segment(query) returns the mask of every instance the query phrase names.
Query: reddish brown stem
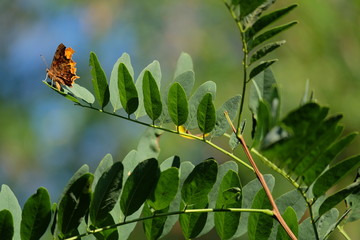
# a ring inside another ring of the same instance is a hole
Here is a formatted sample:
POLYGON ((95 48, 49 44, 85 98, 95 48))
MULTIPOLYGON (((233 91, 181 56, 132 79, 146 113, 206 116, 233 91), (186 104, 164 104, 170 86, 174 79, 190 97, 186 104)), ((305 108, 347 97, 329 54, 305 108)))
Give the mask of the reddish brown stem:
POLYGON ((297 240, 297 238, 291 230, 281 215, 276 204, 269 188, 268 187, 266 182, 262 174, 259 170, 254 160, 253 159, 251 154, 242 135, 239 134, 233 125, 229 117, 227 112, 224 113, 232 129, 243 148, 244 151, 250 163, 253 168, 256 175, 261 184, 264 189, 273 209, 274 216, 287 233, 292 240, 297 240))

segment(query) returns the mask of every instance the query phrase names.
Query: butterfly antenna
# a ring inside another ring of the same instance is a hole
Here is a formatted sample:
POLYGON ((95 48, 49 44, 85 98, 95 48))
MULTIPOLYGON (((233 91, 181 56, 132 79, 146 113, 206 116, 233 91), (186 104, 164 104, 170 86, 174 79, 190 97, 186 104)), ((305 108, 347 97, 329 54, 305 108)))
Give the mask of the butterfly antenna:
POLYGON ((40 54, 40 56, 44 63, 47 68, 49 68, 49 66, 44 56, 40 54))
MULTIPOLYGON (((47 62, 45 57, 44 56, 40 54, 40 56, 45 65, 48 70, 49 66, 47 62)), ((48 77, 48 73, 46 73, 46 76, 44 80, 43 81, 43 82, 47 82, 46 81, 48 77)), ((53 81, 51 78, 51 86, 53 86, 53 81)))

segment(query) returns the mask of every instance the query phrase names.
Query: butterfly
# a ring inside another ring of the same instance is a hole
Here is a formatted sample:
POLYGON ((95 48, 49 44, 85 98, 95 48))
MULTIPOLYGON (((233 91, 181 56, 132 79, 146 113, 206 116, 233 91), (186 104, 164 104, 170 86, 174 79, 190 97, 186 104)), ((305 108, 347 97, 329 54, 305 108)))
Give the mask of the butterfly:
POLYGON ((75 52, 71 47, 67 47, 61 43, 57 48, 50 68, 47 69, 47 76, 55 83, 55 87, 60 91, 61 89, 61 85, 65 85, 71 87, 74 83, 74 81, 80 77, 76 75, 76 62, 72 60, 72 56, 75 52))

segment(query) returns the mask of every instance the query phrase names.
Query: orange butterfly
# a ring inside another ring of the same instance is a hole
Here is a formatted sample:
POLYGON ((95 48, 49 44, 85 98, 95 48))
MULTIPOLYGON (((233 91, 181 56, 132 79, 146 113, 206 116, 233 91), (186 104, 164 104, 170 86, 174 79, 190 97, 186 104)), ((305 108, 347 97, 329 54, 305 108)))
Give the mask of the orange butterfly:
POLYGON ((47 69, 47 75, 51 80, 55 82, 56 89, 57 88, 60 92, 61 86, 61 85, 65 85, 71 87, 74 83, 74 81, 80 77, 76 75, 76 62, 72 60, 72 55, 73 55, 75 51, 70 47, 66 48, 61 42, 57 48, 50 69, 47 69))

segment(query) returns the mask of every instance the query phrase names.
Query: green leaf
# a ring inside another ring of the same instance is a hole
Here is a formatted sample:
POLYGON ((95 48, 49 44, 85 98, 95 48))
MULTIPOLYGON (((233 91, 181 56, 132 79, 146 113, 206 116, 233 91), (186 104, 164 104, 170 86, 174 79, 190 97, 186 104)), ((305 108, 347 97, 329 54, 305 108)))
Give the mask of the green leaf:
POLYGON ((340 114, 336 116, 330 117, 324 121, 320 127, 313 132, 317 133, 321 132, 323 134, 319 134, 316 136, 321 136, 321 138, 317 140, 313 146, 309 147, 307 153, 299 163, 295 164, 290 164, 290 168, 295 170, 294 172, 298 175, 303 174, 307 169, 312 168, 314 162, 316 162, 319 155, 323 155, 329 145, 330 145, 338 138, 342 131, 343 127, 339 127, 338 124, 342 117, 340 114))
POLYGON ((165 160, 161 163, 160 168, 161 171, 165 171, 167 169, 172 167, 177 168, 179 169, 180 167, 180 157, 176 155, 171 157, 170 157, 165 160))
POLYGON ((2 240, 12 240, 14 235, 14 231, 13 220, 12 215, 10 211, 6 209, 0 211, 0 235, 2 240))
MULTIPOLYGON (((181 203, 180 210, 187 209, 195 209, 204 208, 208 206, 208 195, 216 181, 218 169, 217 163, 213 159, 209 159, 201 163, 196 166, 186 179, 182 187, 181 192, 181 196, 183 201, 181 203)), ((191 213, 180 215, 179 220, 185 238, 193 238, 197 236, 201 233, 203 229, 206 224, 207 217, 207 213, 191 213)))
MULTIPOLYGON (((218 196, 219 191, 221 182, 223 178, 229 170, 236 172, 238 172, 238 166, 235 162, 231 161, 227 161, 219 166, 218 171, 217 177, 216 181, 208 195, 208 204, 207 208, 216 208, 216 203, 218 196)), ((214 218, 217 213, 211 212, 210 211, 207 215, 207 219, 205 224, 198 236, 199 237, 206 234, 212 230, 214 228, 215 224, 214 218)), ((238 186, 237 189, 238 191, 238 186)))
POLYGON ((37 190, 37 192, 28 199, 25 203, 22 213, 22 217, 20 229, 21 240, 39 239, 45 232, 51 220, 51 206, 50 197, 47 190, 42 187, 37 190))
MULTIPOLYGON (((1 210, 5 209, 10 211, 12 216, 12 221, 14 222, 13 231, 14 235, 14 239, 20 239, 20 232, 21 212, 21 208, 16 197, 9 187, 7 185, 3 184, 2 186, 1 184, 0 199, 0 210, 1 210)), ((9 218, 8 213, 4 212, 4 218, 5 224, 9 224, 9 218)))
POLYGON ((297 220, 300 221, 300 220, 304 214, 307 208, 306 203, 304 199, 297 189, 288 192, 282 195, 275 200, 276 205, 277 205, 280 212, 280 213, 284 213, 286 211, 287 207, 291 207, 295 212, 297 217, 297 220))
MULTIPOLYGON (((164 229, 165 223, 167 218, 168 217, 165 216, 161 217, 151 218, 143 221, 143 225, 145 233, 146 236, 148 240, 155 240, 159 239, 164 229)), ((165 213, 168 211, 168 207, 162 210, 155 210, 151 209, 149 205, 145 203, 142 214, 145 217, 149 217, 154 215, 155 214, 160 214, 165 213)))
MULTIPOLYGON (((127 182, 126 181, 136 167, 140 161, 142 161, 147 158, 145 158, 139 157, 138 152, 135 150, 131 150, 125 157, 122 161, 124 167, 123 182, 127 182)), ((120 204, 117 204, 111 212, 111 214, 116 221, 116 222, 120 222, 122 221, 136 219, 140 217, 142 211, 142 207, 130 216, 126 216, 122 213, 120 204)), ((136 226, 136 222, 124 225, 118 227, 119 238, 117 239, 128 239, 131 234, 136 226)))
POLYGON ((176 168, 172 167, 168 169, 161 172, 159 179, 154 190, 150 195, 147 201, 148 204, 155 210, 161 210, 167 208, 170 204, 171 202, 174 198, 177 192, 179 183, 179 172, 178 168, 176 168))
MULTIPOLYGON (((243 185, 242 192, 242 208, 252 208, 253 202, 257 193, 262 189, 262 187, 258 179, 254 179, 244 186, 243 185)), ((241 215, 240 219, 239 228, 235 235, 234 234, 234 238, 239 237, 248 231, 249 217, 250 214, 244 211, 241 215)), ((265 174, 267 175, 264 175, 265 180, 270 190, 272 190, 274 186, 275 182, 275 178, 271 175, 269 174, 265 174)))
POLYGON ((273 42, 275 43, 270 43, 264 46, 251 55, 250 61, 249 65, 250 65, 256 61, 260 59, 273 51, 282 45, 285 44, 286 41, 284 39, 283 41, 273 42))
POLYGON ((254 23, 252 27, 248 28, 246 32, 246 41, 247 41, 255 36, 255 35, 266 27, 273 23, 280 18, 288 13, 296 7, 298 6, 298 4, 294 4, 292 5, 291 5, 282 9, 276 10, 268 14, 261 17, 254 23))
POLYGON ((262 100, 275 108, 272 112, 275 119, 277 120, 279 113, 279 105, 274 101, 279 101, 279 95, 275 78, 270 68, 266 68, 265 70, 256 76, 252 80, 252 84, 249 93, 249 107, 253 114, 257 115, 258 104, 259 106, 259 100, 262 100))
POLYGON ((339 191, 325 199, 325 200, 321 205, 319 209, 319 214, 320 216, 334 207, 339 203, 349 196, 351 193, 355 192, 360 191, 360 180, 351 184, 345 188, 339 191))
POLYGON ((143 88, 144 104, 146 112, 150 118, 154 121, 161 115, 162 109, 162 105, 160 93, 159 89, 155 80, 149 71, 145 71, 143 79, 143 88))
POLYGON ((168 97, 168 108, 169 114, 172 120, 176 126, 178 126, 183 125, 186 121, 188 117, 188 104, 186 96, 186 94, 183 88, 179 83, 175 82, 176 83, 173 83, 169 90, 168 97))
POLYGON ((214 184, 215 183, 218 170, 218 166, 215 160, 209 159, 197 165, 194 169, 186 179, 182 187, 181 194, 183 201, 187 206, 190 205, 199 204, 207 201, 207 196, 214 184))
POLYGON ((246 25, 250 25, 254 22, 255 22, 258 16, 275 2, 275 0, 255 0, 249 1, 245 0, 241 0, 239 1, 240 7, 240 19, 244 19, 245 17, 251 18, 251 22, 250 20, 247 20, 248 24, 246 25), (251 16, 249 17, 249 15, 253 15, 255 16, 251 16))
POLYGON ((318 165, 317 162, 327 156, 327 149, 335 142, 342 132, 343 127, 339 126, 339 122, 342 116, 338 115, 327 117, 329 108, 321 107, 315 103, 307 103, 288 114, 280 124, 280 125, 274 128, 275 132, 272 129, 265 138, 266 139, 271 137, 268 135, 277 135, 278 137, 271 136, 275 139, 269 146, 263 147, 262 146, 264 155, 280 166, 281 168, 285 168, 299 176, 310 170, 314 165, 318 165))
POLYGON ((136 112, 135 114, 136 118, 142 117, 142 116, 146 115, 146 111, 144 105, 143 106, 144 101, 143 90, 143 81, 145 72, 147 71, 151 72, 152 75, 156 82, 159 89, 160 89, 161 85, 161 78, 162 76, 159 62, 157 61, 153 61, 153 62, 143 69, 139 75, 136 82, 136 87, 138 91, 139 97, 139 107, 136 112))
MULTIPOLYGON (((195 80, 194 73, 193 71, 187 71, 182 73, 175 77, 173 81, 170 85, 164 92, 162 96, 162 102, 168 103, 168 92, 170 87, 172 83, 177 82, 183 87, 185 92, 187 96, 189 96, 194 85, 195 80)), ((163 109, 158 121, 159 121, 159 125, 162 125, 163 123, 167 123, 171 122, 171 119, 169 115, 168 108, 167 104, 162 105, 163 109)))
POLYGON ((313 226, 311 220, 310 216, 309 218, 306 218, 299 226, 299 232, 298 237, 299 235, 299 240, 303 240, 316 239, 316 235, 315 235, 313 226))
MULTIPOLYGON (((169 212, 179 211, 180 207, 181 197, 181 191, 183 184, 185 180, 194 168, 193 164, 187 161, 181 163, 179 170, 179 174, 180 178, 179 185, 176 195, 174 199, 170 204, 168 211, 169 212)), ((175 223, 178 221, 179 215, 172 215, 167 217, 161 236, 162 237, 166 236, 172 229, 175 223)))
POLYGON ((125 217, 129 216, 139 209, 151 192, 156 185, 159 175, 159 170, 157 160, 153 158, 150 158, 138 164, 134 170, 131 174, 127 179, 124 186, 120 200, 120 206, 123 213, 125 217))
POLYGON ((339 211, 335 208, 332 209, 320 217, 320 218, 317 222, 317 226, 319 237, 320 239, 324 239, 324 238, 328 233, 328 232, 333 230, 333 225, 336 224, 338 216, 339 216, 339 211))
POLYGON ((252 136, 254 140, 252 146, 254 147, 258 145, 263 139, 265 135, 269 132, 270 128, 271 121, 270 110, 268 106, 263 100, 259 100, 259 104, 258 108, 257 113, 253 115, 253 127, 252 136))
MULTIPOLYGON (((283 217, 283 218, 295 236, 298 236, 298 222, 296 213, 293 208, 289 206, 282 215, 283 217)), ((283 228, 282 226, 279 226, 276 239, 279 240, 284 240, 291 239, 283 228)))
MULTIPOLYGON (((116 229, 118 228, 109 228, 111 229, 104 230, 98 233, 93 234, 96 238, 97 239, 116 240, 120 239, 118 230, 116 229)), ((115 223, 114 219, 111 214, 107 213, 105 217, 101 220, 103 221, 97 223, 97 228, 100 228, 114 225, 116 222, 115 223)), ((86 228, 83 230, 87 231, 88 230, 87 225, 86 228)), ((90 228, 94 228, 95 227, 91 225, 90 228)), ((95 238, 92 238, 88 240, 91 240, 95 238)), ((81 232, 80 229, 79 232, 81 232)))
POLYGON ((278 121, 280 113, 280 99, 276 81, 272 72, 269 68, 267 68, 252 79, 252 83, 249 94, 249 107, 252 113, 253 120, 252 131, 252 136, 254 139, 252 147, 257 147, 261 142, 261 147, 265 147, 272 144, 276 140, 280 137, 278 132, 276 130, 273 135, 267 136, 267 135, 274 126, 278 121))
MULTIPOLYGON (((282 195, 275 200, 275 202, 278 207, 279 211, 283 214, 289 206, 290 207, 295 211, 297 217, 297 221, 299 221, 303 218, 304 214, 307 209, 307 206, 305 201, 303 197, 296 188, 293 190, 288 192, 282 195)), ((271 234, 269 240, 274 240, 278 238, 276 238, 279 227, 279 223, 274 219, 274 223, 271 234)))
POLYGON ((66 89, 62 91, 60 91, 56 88, 54 87, 49 83, 45 81, 43 81, 43 83, 56 92, 66 98, 76 103, 80 103, 80 102, 77 98, 72 95, 70 95, 68 90, 66 89))
POLYGON ((278 60, 276 59, 271 60, 265 61, 261 63, 257 66, 252 69, 249 75, 249 79, 252 79, 253 78, 260 73, 266 69, 278 60))
MULTIPOLYGON (((192 239, 196 237, 200 234, 204 227, 206 223, 207 219, 207 213, 205 212, 201 212, 199 213, 195 213, 181 214, 179 217, 179 221, 183 234, 186 239, 192 239)), ((207 208, 208 204, 207 201, 203 201, 202 203, 198 203, 193 205, 186 206, 186 209, 198 209, 207 208)), ((180 208, 183 209, 185 208, 184 202, 182 202, 180 208)))
POLYGON ((93 224, 97 227, 97 223, 102 221, 106 218, 108 213, 113 209, 119 197, 122 185, 123 175, 123 166, 121 162, 115 162, 111 167, 111 168, 104 172, 98 181, 94 191, 93 197, 91 201, 90 208, 90 218, 93 224))
POLYGON ((288 29, 298 23, 295 21, 292 22, 288 23, 271 29, 259 35, 253 39, 248 41, 248 50, 250 51, 256 47, 257 46, 273 37, 278 34, 288 29))
POLYGON ((177 63, 174 75, 174 80, 176 81, 177 78, 184 73, 189 72, 193 72, 193 64, 191 56, 188 53, 182 52, 179 57, 177 63))
POLYGON ((323 173, 315 182, 312 190, 315 197, 318 197, 324 194, 329 189, 343 178, 350 172, 360 166, 360 155, 358 155, 349 158, 335 165, 323 173))
MULTIPOLYGON (((227 208, 241 208, 241 189, 240 180, 238 175, 234 170, 229 170, 225 176, 222 179, 216 204, 216 209, 227 208)), ((240 219, 240 212, 216 212, 215 215, 215 226, 217 233, 221 239, 230 239, 237 231, 240 219)))
MULTIPOLYGON (((85 173, 67 186, 67 191, 63 195, 59 202, 58 211, 58 220, 57 224, 61 234, 61 236, 70 236, 77 228, 88 210, 90 204, 91 194, 91 187, 93 179, 93 175, 90 173, 85 173)), ((72 179, 69 181, 73 181, 73 177, 72 179)))
POLYGON ((109 88, 104 70, 102 68, 95 53, 94 52, 90 52, 90 57, 89 64, 91 67, 92 81, 95 94, 96 97, 101 107, 102 108, 103 108, 108 104, 109 100, 110 93, 109 92, 109 88))
POLYGON ((206 93, 211 93, 213 97, 214 98, 215 98, 216 92, 216 85, 215 83, 211 81, 207 81, 198 87, 194 94, 190 97, 189 102, 189 115, 186 123, 185 124, 186 129, 191 130, 197 128, 198 128, 197 117, 197 112, 198 106, 203 97, 206 93))
MULTIPOLYGON (((346 220, 346 222, 352 222, 357 220, 360 219, 360 190, 356 190, 347 197, 345 201, 348 208, 350 208, 350 211, 346 220)), ((360 174, 360 169, 358 169, 358 173, 357 182, 359 182, 360 174)))
MULTIPOLYGON (((93 94, 90 91, 83 87, 75 83, 74 83, 72 87, 65 86, 64 89, 65 91, 65 89, 74 96, 78 98, 83 100, 84 101, 89 104, 93 104, 95 102, 95 98, 93 94)), ((68 95, 66 96, 70 96, 72 95, 68 95)))
POLYGON ((204 134, 211 132, 215 126, 216 121, 215 108, 213 104, 212 97, 211 93, 206 93, 200 102, 198 107, 197 114, 197 118, 198 124, 200 131, 204 134))
POLYGON ((129 73, 133 80, 134 72, 131 63, 130 57, 127 53, 123 53, 121 57, 117 60, 113 67, 110 78, 109 86, 110 96, 110 101, 113 107, 114 112, 122 107, 120 99, 118 83, 118 70, 120 63, 123 63, 126 67, 129 73))
POLYGON ((303 173, 304 182, 309 185, 315 181, 315 180, 327 166, 332 161, 351 143, 358 134, 359 133, 352 133, 340 139, 331 145, 315 163, 303 173))
POLYGON ((152 128, 148 127, 142 135, 138 143, 136 155, 137 155, 137 159, 139 162, 150 158, 156 158, 158 157, 160 152, 159 139, 163 132, 162 130, 152 128))
MULTIPOLYGON (((248 230, 248 236, 250 240, 255 240, 268 239, 271 233, 271 230, 273 223, 272 217, 268 216, 264 214, 256 213, 250 213, 249 217, 248 230)), ((272 208, 268 198, 263 188, 255 195, 251 209, 270 209, 272 208)))
POLYGON ((118 66, 118 74, 117 72, 118 80, 118 88, 120 99, 122 106, 127 113, 129 115, 133 113, 137 110, 139 103, 138 93, 136 88, 132 77, 129 71, 124 63, 120 63, 118 66))
POLYGON ((240 95, 236 95, 225 102, 216 112, 216 121, 215 126, 211 134, 212 137, 216 137, 221 136, 228 130, 230 126, 224 114, 225 110, 228 114, 230 119, 233 121, 236 116, 238 110, 240 105, 241 96, 240 95))
POLYGON ((178 82, 184 89, 185 92, 187 96, 190 96, 192 90, 195 82, 195 73, 192 71, 186 71, 177 76, 174 80, 174 82, 178 82))
POLYGON ((239 146, 240 142, 237 137, 235 133, 233 131, 230 136, 229 143, 230 146, 233 151, 237 146, 239 146))
POLYGON ((98 181, 103 174, 110 169, 113 164, 113 159, 111 154, 106 154, 100 162, 97 168, 96 169, 94 174, 94 178, 92 186, 92 190, 94 191, 98 181))

